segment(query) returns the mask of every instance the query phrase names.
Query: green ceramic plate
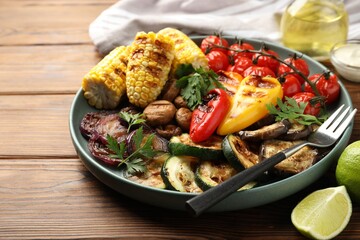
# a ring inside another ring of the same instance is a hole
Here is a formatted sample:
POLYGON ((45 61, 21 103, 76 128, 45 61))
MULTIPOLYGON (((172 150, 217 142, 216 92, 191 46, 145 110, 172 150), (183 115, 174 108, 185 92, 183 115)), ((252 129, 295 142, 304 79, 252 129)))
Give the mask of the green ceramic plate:
MULTIPOLYGON (((138 184, 124 178, 122 174, 121 170, 112 168, 93 158, 87 147, 87 142, 80 133, 79 125, 83 116, 87 113, 96 110, 88 105, 87 101, 84 99, 82 90, 79 90, 74 99, 70 112, 70 120, 69 124, 71 137, 75 148, 80 158, 89 171, 102 182, 120 193, 129 197, 148 204, 165 208, 180 210, 185 210, 185 201, 196 195, 192 193, 183 193, 174 191, 157 189, 138 184)), ((346 147, 352 131, 353 125, 350 125, 341 138, 334 147, 325 157, 310 168, 300 173, 284 179, 244 191, 234 193, 227 198, 210 209, 209 211, 227 211, 243 209, 263 205, 284 198, 297 192, 311 184, 321 177, 338 158, 343 149, 346 147)), ((350 96, 342 83, 340 81, 341 91, 339 101, 329 108, 332 110, 343 104, 353 107, 350 96)), ((327 68, 307 56, 302 57, 308 62, 311 74, 320 73, 327 68)), ((279 53, 281 58, 286 58, 295 52, 281 46, 270 43, 266 43, 271 49, 279 53)), ((255 48, 259 48, 263 41, 243 39, 253 44, 255 48)), ((201 41, 202 37, 193 37, 194 41, 198 43, 201 41)), ((234 41, 234 37, 228 37, 229 42, 234 41)))

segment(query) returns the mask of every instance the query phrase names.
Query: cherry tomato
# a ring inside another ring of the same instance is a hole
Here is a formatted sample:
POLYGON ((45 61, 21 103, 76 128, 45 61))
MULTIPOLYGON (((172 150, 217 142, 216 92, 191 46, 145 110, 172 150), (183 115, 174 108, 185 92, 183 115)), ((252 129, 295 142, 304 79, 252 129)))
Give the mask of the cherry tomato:
POLYGON ((248 68, 243 72, 243 76, 246 77, 250 75, 255 75, 264 77, 267 76, 276 77, 274 73, 270 68, 266 67, 262 67, 253 65, 248 68))
POLYGON ((280 78, 281 85, 282 83, 283 95, 285 97, 291 97, 297 93, 301 92, 302 91, 300 82, 298 80, 294 75, 290 75, 290 74, 280 78))
MULTIPOLYGON (((253 57, 254 64, 261 67, 267 67, 271 69, 274 73, 276 73, 280 64, 279 61, 269 56, 265 56, 260 54, 261 53, 255 53, 253 57)), ((268 49, 262 49, 262 52, 272 55, 276 57, 280 57, 279 56, 275 51, 268 49)))
MULTIPOLYGON (((307 77, 309 76, 309 68, 307 63, 304 59, 300 58, 298 58, 295 54, 293 57, 285 59, 284 62, 285 62, 292 65, 304 75, 307 77)), ((278 71, 277 73, 279 77, 283 75, 285 73, 292 73, 295 71, 294 70, 282 62, 279 66, 278 71)), ((300 82, 302 85, 305 81, 304 78, 303 78, 298 74, 293 74, 300 82)))
MULTIPOLYGON (((340 86, 338 81, 336 75, 332 74, 329 72, 322 74, 315 74, 309 77, 309 80, 314 83, 316 87, 320 94, 321 95, 325 97, 325 102, 326 104, 330 104, 334 102, 338 99, 340 91, 340 86)), ((304 86, 305 91, 312 92, 314 92, 310 85, 306 82, 304 86)))
POLYGON ((202 42, 200 46, 201 50, 206 54, 212 51, 219 51, 224 53, 226 55, 228 50, 225 48, 214 47, 214 45, 218 45, 226 47, 230 46, 229 45, 226 39, 222 38, 221 38, 218 36, 211 35, 203 39, 202 42))
POLYGON ((215 72, 217 72, 221 70, 225 70, 228 68, 229 64, 229 60, 227 55, 220 51, 212 51, 206 55, 206 59, 207 57, 209 67, 215 72))
POLYGON ((248 68, 253 65, 253 63, 251 59, 246 57, 238 57, 237 59, 236 57, 235 64, 233 65, 229 65, 227 71, 236 72, 243 76, 243 72, 248 68))
POLYGON ((317 116, 320 112, 321 108, 321 104, 318 102, 313 105, 311 104, 311 100, 315 98, 313 97, 317 97, 315 96, 316 95, 310 92, 300 92, 291 97, 296 100, 297 103, 303 102, 307 104, 304 111, 304 114, 308 114, 310 115, 317 116))
POLYGON ((232 50, 228 50, 228 55, 233 57, 234 61, 235 60, 240 57, 246 57, 250 59, 253 57, 254 53, 250 52, 238 52, 233 50, 254 50, 254 48, 251 44, 243 42, 239 42, 241 43, 235 43, 230 46, 230 49, 234 49, 232 50))

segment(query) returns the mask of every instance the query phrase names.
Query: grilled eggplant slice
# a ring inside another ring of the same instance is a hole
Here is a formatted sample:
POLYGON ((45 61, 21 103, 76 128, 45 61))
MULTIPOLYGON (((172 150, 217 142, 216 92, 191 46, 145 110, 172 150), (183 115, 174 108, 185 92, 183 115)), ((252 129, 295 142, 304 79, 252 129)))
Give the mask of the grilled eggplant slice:
POLYGON ((100 135, 96 132, 95 131, 89 140, 87 145, 90 152, 95 158, 111 166, 117 166, 122 161, 119 159, 111 156, 115 153, 109 149, 103 142, 100 138, 100 135))
POLYGON ((83 136, 88 140, 90 139, 97 125, 99 120, 104 117, 110 114, 110 112, 100 111, 102 112, 90 112, 84 115, 84 116, 80 124, 80 131, 83 136))
POLYGON ((251 125, 246 129, 251 130, 255 130, 265 126, 270 125, 274 123, 275 123, 275 115, 271 114, 268 114, 268 115, 258 121, 257 121, 251 125))
POLYGON ((251 141, 260 141, 264 140, 277 138, 279 136, 286 133, 292 124, 287 120, 281 120, 283 121, 273 123, 273 124, 262 127, 260 129, 254 130, 243 130, 239 132, 239 135, 242 140, 251 141))
MULTIPOLYGON (((284 160, 275 166, 275 172, 281 175, 292 174, 296 174, 305 170, 312 166, 316 161, 318 152, 317 149, 307 146, 305 146, 299 151, 293 155, 284 160)), ((301 141, 289 141, 277 140, 273 140, 267 140, 262 143, 260 153, 260 161, 266 161, 266 159, 281 151, 294 145, 301 141)))
MULTIPOLYGON (((141 145, 145 144, 145 143, 149 137, 149 136, 153 136, 152 143, 152 149, 161 152, 169 152, 168 145, 168 140, 162 137, 154 131, 145 128, 143 131, 143 136, 142 143, 141 145)), ((137 130, 133 130, 128 136, 126 140, 127 144, 127 150, 129 154, 131 154, 135 151, 137 150, 135 144, 134 138, 137 132, 137 130)))
POLYGON ((305 139, 312 131, 312 130, 311 126, 306 126, 302 124, 297 123, 293 122, 290 127, 286 133, 278 137, 278 139, 292 141, 301 139, 305 139))

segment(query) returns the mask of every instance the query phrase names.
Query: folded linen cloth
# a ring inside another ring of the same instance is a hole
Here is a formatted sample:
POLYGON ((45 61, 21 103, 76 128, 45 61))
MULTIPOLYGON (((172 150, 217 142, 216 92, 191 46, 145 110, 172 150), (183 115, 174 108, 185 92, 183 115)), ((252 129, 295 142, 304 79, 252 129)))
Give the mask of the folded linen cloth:
MULTIPOLYGON (((220 1, 212 0, 121 0, 104 11, 90 24, 89 31, 90 37, 101 54, 106 54, 117 46, 130 44, 137 32, 142 31, 148 32, 152 31, 156 32, 165 27, 172 27, 180 30, 187 34, 209 35, 215 32, 220 32, 224 35, 232 35, 241 37, 262 39, 264 40, 277 42, 281 39, 280 28, 280 19, 282 13, 291 0, 222 0, 220 1)), ((349 0, 345 1, 350 17, 350 23, 349 38, 360 38, 360 1, 353 1, 349 0)))

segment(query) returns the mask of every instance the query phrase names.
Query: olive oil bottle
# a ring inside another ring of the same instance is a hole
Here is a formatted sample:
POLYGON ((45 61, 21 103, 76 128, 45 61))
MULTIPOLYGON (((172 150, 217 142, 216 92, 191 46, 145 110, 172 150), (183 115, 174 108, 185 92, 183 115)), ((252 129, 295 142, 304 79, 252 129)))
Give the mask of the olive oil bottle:
POLYGON ((281 23, 282 41, 285 46, 299 51, 320 61, 328 59, 330 51, 334 44, 347 39, 348 27, 348 16, 342 0, 296 0, 289 5, 282 16, 281 23))

